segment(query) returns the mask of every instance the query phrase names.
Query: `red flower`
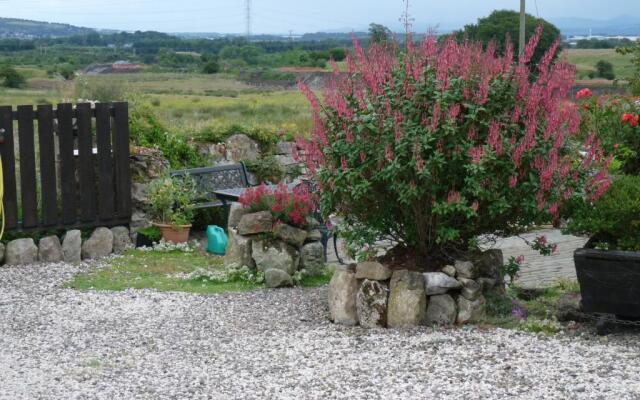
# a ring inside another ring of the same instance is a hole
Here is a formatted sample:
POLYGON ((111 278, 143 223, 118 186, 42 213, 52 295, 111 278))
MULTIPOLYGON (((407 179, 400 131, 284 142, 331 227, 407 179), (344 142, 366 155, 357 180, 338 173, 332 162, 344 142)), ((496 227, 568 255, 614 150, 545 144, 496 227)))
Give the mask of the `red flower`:
POLYGON ((583 88, 585 89, 582 89, 576 93, 576 99, 588 98, 592 96, 593 94, 591 90, 587 88, 583 88))
POLYGON ((632 127, 636 127, 638 125, 640 117, 637 115, 628 113, 624 113, 622 117, 622 123, 625 124, 629 123, 632 127))

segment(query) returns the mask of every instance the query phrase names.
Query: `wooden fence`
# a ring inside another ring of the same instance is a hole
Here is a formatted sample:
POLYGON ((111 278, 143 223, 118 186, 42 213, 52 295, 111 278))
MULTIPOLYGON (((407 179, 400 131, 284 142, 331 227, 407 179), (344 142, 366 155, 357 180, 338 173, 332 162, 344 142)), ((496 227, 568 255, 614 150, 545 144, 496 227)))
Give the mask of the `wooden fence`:
POLYGON ((3 167, 5 224, 7 230, 31 230, 80 228, 129 224, 131 216, 131 179, 129 163, 128 103, 115 103, 97 103, 94 108, 88 103, 77 104, 75 108, 69 103, 59 104, 56 109, 50 105, 40 105, 35 109, 30 105, 18 106, 15 112, 11 106, 0 106, 0 152, 3 167))

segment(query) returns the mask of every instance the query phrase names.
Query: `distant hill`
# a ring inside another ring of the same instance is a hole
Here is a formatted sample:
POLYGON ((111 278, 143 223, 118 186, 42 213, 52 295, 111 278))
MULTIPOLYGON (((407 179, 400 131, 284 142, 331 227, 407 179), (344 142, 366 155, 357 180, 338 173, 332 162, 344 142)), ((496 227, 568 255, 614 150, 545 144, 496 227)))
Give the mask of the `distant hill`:
POLYGON ((94 29, 74 26, 68 24, 52 23, 37 21, 9 18, 0 18, 0 37, 5 38, 35 38, 58 37, 63 37, 97 32, 94 29))

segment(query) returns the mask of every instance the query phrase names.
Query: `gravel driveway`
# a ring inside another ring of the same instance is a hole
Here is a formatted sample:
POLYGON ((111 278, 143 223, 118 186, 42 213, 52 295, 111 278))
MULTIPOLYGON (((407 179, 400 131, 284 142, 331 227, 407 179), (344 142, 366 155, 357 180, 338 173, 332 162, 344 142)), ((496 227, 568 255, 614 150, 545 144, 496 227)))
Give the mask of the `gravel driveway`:
POLYGON ((410 331, 377 330, 373 331, 335 326, 326 320, 326 288, 266 290, 209 296, 145 291, 110 293, 81 293, 59 287, 80 268, 61 264, 57 265, 0 268, 0 399, 267 399, 271 398, 298 399, 349 398, 360 399, 450 399, 559 398, 640 399, 640 336, 631 334, 606 337, 560 335, 550 338, 499 329, 482 330, 474 327, 437 330, 426 328, 410 331))

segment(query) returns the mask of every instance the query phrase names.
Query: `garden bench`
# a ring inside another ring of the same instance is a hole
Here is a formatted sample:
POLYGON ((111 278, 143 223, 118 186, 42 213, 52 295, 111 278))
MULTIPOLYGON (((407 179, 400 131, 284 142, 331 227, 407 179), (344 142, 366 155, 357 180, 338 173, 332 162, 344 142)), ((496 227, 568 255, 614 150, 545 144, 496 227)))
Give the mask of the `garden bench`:
POLYGON ((194 180, 198 191, 201 197, 195 205, 195 209, 201 209, 225 206, 228 204, 226 198, 220 198, 216 193, 216 191, 228 189, 244 189, 250 186, 247 171, 244 163, 228 165, 180 170, 171 172, 171 176, 179 178, 189 177, 194 180))

